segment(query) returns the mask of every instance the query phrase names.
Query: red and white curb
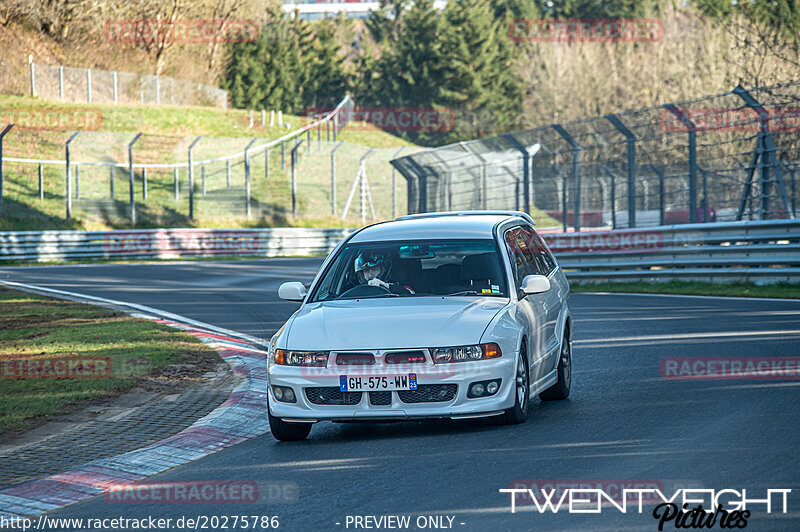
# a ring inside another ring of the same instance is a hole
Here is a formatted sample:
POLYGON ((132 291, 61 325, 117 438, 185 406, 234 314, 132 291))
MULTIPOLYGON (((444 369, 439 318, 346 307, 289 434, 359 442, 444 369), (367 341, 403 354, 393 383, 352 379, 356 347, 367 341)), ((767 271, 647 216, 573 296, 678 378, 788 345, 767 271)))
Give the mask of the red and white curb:
POLYGON ((243 380, 220 406, 179 433, 135 450, 112 457, 96 460, 66 472, 23 483, 0 490, 0 518, 28 517, 66 506, 103 493, 114 488, 123 487, 254 437, 268 431, 267 400, 266 350, 241 339, 243 335, 145 307, 34 286, 0 281, 8 286, 44 294, 125 308, 132 307, 148 313, 128 312, 133 316, 149 319, 181 330, 196 337, 217 350, 220 355, 243 380))

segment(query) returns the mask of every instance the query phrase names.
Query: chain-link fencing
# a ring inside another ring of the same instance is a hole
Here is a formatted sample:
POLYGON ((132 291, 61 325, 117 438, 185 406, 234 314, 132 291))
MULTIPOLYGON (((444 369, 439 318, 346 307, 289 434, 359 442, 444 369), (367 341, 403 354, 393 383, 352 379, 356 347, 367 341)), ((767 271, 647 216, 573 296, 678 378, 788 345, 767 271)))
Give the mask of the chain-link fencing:
POLYGON ((112 104, 194 105, 227 108, 227 91, 208 85, 163 76, 50 65, 30 63, 30 95, 48 100, 81 103, 112 104))
POLYGON ((408 181, 408 212, 485 209, 516 209, 529 211, 544 225, 560 225, 564 228, 599 227, 623 228, 694 222, 796 218, 800 202, 800 81, 782 85, 746 90, 740 87, 723 94, 649 108, 540 127, 525 131, 430 149, 394 159, 392 163, 408 181))

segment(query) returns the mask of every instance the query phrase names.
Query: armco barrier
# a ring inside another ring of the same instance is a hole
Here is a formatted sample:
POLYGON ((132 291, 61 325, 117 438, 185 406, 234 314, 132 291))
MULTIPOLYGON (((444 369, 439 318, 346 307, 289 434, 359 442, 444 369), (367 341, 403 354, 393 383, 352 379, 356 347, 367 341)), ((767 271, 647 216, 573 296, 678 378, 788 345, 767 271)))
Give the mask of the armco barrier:
MULTIPOLYGON (((541 232, 570 279, 589 282, 623 280, 680 278, 690 280, 755 280, 761 282, 800 281, 800 220, 777 220, 773 221, 691 224, 613 231, 589 231, 574 233, 541 232)), ((353 229, 272 228, 268 229, 164 229, 93 232, 67 231, 15 232, 0 233, 0 261, 58 261, 88 259, 172 258, 212 256, 242 256, 265 257, 309 255, 325 255, 353 229)))
POLYGON ((153 229, 92 232, 74 231, 25 231, 0 233, 0 261, 9 260, 39 262, 90 259, 170 258, 221 256, 241 256, 268 257, 302 255, 326 255, 353 229, 274 228, 266 229, 153 229))

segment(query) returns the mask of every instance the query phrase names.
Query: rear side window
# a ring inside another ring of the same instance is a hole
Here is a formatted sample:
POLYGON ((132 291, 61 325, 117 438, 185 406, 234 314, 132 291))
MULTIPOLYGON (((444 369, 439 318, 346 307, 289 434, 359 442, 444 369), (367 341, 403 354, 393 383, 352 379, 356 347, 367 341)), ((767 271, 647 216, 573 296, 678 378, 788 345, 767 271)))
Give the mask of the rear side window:
POLYGON ((540 238, 532 229, 525 227, 517 227, 506 232, 505 239, 512 262, 516 285, 520 286, 523 278, 528 275, 547 275, 555 268, 555 264, 540 238))

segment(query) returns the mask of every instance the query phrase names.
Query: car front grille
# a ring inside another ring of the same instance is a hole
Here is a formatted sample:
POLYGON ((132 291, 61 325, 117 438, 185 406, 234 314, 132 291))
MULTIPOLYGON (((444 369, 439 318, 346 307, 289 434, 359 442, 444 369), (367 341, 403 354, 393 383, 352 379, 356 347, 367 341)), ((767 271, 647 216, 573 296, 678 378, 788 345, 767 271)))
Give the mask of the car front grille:
POLYGON ((397 391, 398 395, 401 401, 405 403, 443 402, 454 400, 458 386, 454 384, 430 384, 428 385, 419 385, 417 390, 407 391, 397 391))
POLYGON ((310 387, 305 389, 306 396, 311 403, 319 405, 342 405, 351 406, 356 405, 361 402, 362 392, 343 392, 337 387, 310 387))
POLYGON ((369 393, 369 400, 371 405, 376 406, 385 406, 391 404, 391 391, 374 391, 369 393))

